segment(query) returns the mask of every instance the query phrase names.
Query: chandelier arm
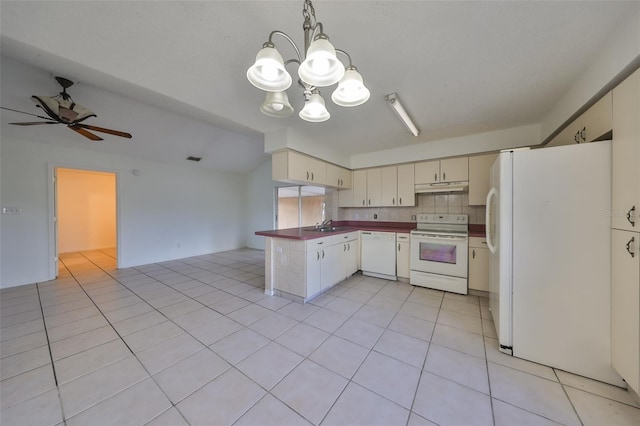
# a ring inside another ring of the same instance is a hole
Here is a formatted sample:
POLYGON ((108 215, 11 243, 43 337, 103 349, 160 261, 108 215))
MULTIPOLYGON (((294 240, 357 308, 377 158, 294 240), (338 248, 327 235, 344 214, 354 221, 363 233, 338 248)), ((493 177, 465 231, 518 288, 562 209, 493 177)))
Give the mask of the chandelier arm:
POLYGON ((350 55, 346 52, 340 49, 337 49, 336 47, 335 51, 344 55, 348 58, 349 62, 349 67, 347 68, 354 68, 352 64, 352 60, 350 55))
POLYGON ((297 46, 291 37, 287 35, 287 34, 283 32, 278 30, 275 30, 270 33, 269 38, 269 43, 273 44, 272 39, 274 35, 279 35, 286 39, 293 47, 295 51, 298 58, 298 64, 300 64, 303 60, 303 59, 297 46))

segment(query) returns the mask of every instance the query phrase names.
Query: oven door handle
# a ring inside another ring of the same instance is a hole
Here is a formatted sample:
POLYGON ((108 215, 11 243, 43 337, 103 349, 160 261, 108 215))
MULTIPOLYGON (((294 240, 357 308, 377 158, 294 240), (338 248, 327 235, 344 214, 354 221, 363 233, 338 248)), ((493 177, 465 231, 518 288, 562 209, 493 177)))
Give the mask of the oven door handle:
POLYGON ((442 235, 422 233, 413 233, 412 236, 416 237, 416 240, 428 239, 432 239, 452 241, 467 241, 468 239, 467 237, 463 236, 454 236, 442 235))

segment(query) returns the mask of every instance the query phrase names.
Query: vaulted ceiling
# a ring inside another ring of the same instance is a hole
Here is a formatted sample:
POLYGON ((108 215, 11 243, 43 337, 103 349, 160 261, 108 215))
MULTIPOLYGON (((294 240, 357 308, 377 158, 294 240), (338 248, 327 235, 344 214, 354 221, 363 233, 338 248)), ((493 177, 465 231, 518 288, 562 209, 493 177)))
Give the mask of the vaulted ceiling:
MULTIPOLYGON (((264 160, 263 134, 289 128, 345 156, 537 122, 569 87, 637 3, 621 1, 467 1, 314 1, 316 15, 335 46, 349 52, 372 95, 365 105, 347 109, 330 103, 332 87, 322 90, 332 119, 323 123, 307 123, 295 115, 281 120, 264 116, 258 110, 265 94, 251 85, 244 74, 272 30, 283 30, 302 45, 302 1, 94 1, 78 2, 54 1, 2 1, 0 27, 2 55, 42 70, 29 76, 16 71, 2 74, 2 106, 38 112, 28 99, 33 94, 54 95, 59 89, 52 75, 61 75, 78 83, 69 90, 76 100, 99 114, 92 124, 129 131, 135 136, 129 144, 118 142, 89 148, 168 161, 183 161, 187 155, 204 155, 204 167, 245 173, 264 160), (396 91, 422 133, 417 139, 410 135, 383 99, 385 95, 396 91)), ((63 143, 80 143, 79 136, 62 128, 9 128, 5 123, 25 118, 3 110, 2 131, 37 138, 46 131, 50 140, 64 139, 63 143)), ((302 92, 294 85, 288 93, 296 113, 303 104, 302 92)), ((281 39, 274 39, 285 59, 295 56, 293 50, 281 39)))

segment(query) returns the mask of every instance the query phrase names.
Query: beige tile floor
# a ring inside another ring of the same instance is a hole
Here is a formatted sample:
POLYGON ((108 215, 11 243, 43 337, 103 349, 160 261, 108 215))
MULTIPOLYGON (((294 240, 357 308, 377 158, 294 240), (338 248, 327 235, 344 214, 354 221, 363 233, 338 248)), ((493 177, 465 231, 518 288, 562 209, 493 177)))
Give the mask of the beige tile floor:
POLYGON ((58 280, 1 290, 0 424, 5 425, 285 425, 575 425, 640 425, 640 408, 624 390, 499 353, 486 298, 462 296, 356 275, 306 305, 264 295, 264 252, 245 249, 117 270, 112 249, 62 255, 58 280))

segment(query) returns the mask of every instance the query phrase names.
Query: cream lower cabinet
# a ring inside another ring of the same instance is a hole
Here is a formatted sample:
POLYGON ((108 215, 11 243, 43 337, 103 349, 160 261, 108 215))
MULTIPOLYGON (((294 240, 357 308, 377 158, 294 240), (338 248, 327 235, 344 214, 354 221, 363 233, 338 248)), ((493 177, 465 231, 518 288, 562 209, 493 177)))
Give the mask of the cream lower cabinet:
POLYGON ((396 274, 398 278, 402 278, 409 279, 410 265, 410 234, 404 233, 396 233, 396 260, 397 264, 396 269, 396 274))
POLYGON ((489 292, 489 260, 490 254, 486 242, 486 238, 476 237, 469 237, 469 252, 468 256, 469 266, 468 271, 469 289, 489 292))
POLYGON ((638 248, 640 243, 640 233, 613 229, 612 236, 612 364, 615 369, 636 393, 640 393, 640 252, 638 248))

